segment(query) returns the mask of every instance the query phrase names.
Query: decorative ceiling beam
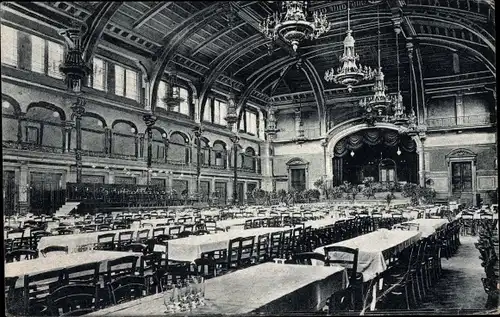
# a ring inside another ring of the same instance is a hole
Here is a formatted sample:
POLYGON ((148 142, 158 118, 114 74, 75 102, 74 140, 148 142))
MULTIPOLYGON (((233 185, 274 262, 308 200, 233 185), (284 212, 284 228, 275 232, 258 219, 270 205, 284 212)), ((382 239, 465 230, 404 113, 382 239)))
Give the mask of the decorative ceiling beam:
POLYGON ((149 91, 152 108, 153 109, 156 104, 158 85, 168 63, 175 55, 178 48, 184 41, 198 31, 210 21, 212 21, 215 16, 223 11, 225 2, 216 2, 209 5, 209 6, 197 12, 186 19, 174 29, 162 40, 163 46, 158 52, 157 56, 153 58, 155 65, 151 75, 151 88, 149 91))
POLYGON ((304 67, 300 67, 306 76, 308 81, 310 85, 313 90, 315 99, 317 103, 319 126, 320 131, 322 131, 322 123, 324 118, 325 108, 324 86, 321 79, 316 70, 312 64, 309 60, 304 60, 304 67))
POLYGON ((196 47, 193 50, 191 54, 193 56, 197 54, 203 47, 212 42, 229 33, 245 25, 246 23, 247 22, 242 22, 232 28, 223 28, 217 32, 215 33, 206 40, 201 43, 196 47))
POLYGON ((157 14, 162 10, 169 7, 172 3, 173 2, 168 1, 166 2, 160 2, 151 8, 133 24, 132 29, 137 29, 143 25, 157 14))
POLYGON ((231 51, 224 55, 221 55, 216 59, 212 62, 215 64, 204 76, 205 79, 200 92, 199 96, 199 100, 201 115, 203 115, 204 110, 209 90, 217 79, 225 70, 228 67, 237 59, 258 47, 264 44, 269 41, 267 39, 263 39, 260 35, 256 34, 256 35, 250 37, 232 47, 231 51))
POLYGON ((122 1, 114 1, 110 2, 100 2, 93 13, 85 20, 86 27, 87 29, 82 39, 83 57, 83 61, 87 63, 91 60, 96 48, 97 48, 97 44, 100 40, 106 26, 114 14, 119 8, 122 4, 122 1))

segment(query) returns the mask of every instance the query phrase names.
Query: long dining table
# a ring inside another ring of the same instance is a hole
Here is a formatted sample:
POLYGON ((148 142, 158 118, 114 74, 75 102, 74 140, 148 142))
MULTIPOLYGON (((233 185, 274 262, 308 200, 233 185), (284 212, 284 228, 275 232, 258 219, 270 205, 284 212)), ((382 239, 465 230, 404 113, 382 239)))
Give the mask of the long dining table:
MULTIPOLYGON (((317 248, 313 251, 325 255, 324 248, 330 246, 341 246, 359 250, 358 256, 357 271, 363 274, 363 282, 367 282, 374 279, 377 275, 383 272, 387 269, 389 259, 392 254, 400 252, 407 247, 416 242, 421 238, 422 232, 416 231, 390 230, 386 229, 379 229, 376 231, 372 232, 332 244, 317 248)), ((348 260, 352 256, 337 252, 333 252, 328 255, 331 258, 348 260)), ((370 306, 371 311, 375 309, 377 295, 377 285, 373 285, 373 299, 370 306)), ((322 261, 316 260, 312 260, 312 265, 325 265, 322 261)))
MULTIPOLYGON (((345 268, 338 266, 325 267, 285 264, 277 264, 268 262, 243 269, 221 276, 206 280, 205 287, 205 306, 198 307, 189 312, 174 314, 179 316, 194 315, 237 315, 254 313, 267 314, 272 314, 301 311, 306 312, 318 311, 325 305, 328 298, 337 291, 344 289, 347 285, 347 274, 345 268)), ((87 316, 141 316, 168 315, 164 302, 164 296, 168 296, 168 291, 164 294, 160 293, 93 312, 87 316)))
POLYGON ((48 254, 46 258, 42 256, 35 259, 28 260, 24 260, 16 262, 6 263, 4 267, 4 278, 14 277, 18 277, 16 287, 22 287, 23 283, 23 279, 25 275, 30 275, 59 270, 70 267, 97 262, 100 263, 100 271, 106 270, 106 266, 108 261, 122 258, 131 255, 135 255, 140 257, 143 253, 110 251, 94 250, 90 251, 71 254, 58 253, 48 254))

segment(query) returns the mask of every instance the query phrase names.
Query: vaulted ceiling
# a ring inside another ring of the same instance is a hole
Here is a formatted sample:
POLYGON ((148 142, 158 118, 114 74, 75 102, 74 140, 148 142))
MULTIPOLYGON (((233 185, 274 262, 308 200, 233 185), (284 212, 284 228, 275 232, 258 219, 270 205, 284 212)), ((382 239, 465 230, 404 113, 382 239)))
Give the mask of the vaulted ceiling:
MULTIPOLYGON (((83 22, 98 44, 129 52, 131 57, 139 60, 151 79, 157 82, 159 77, 174 66, 195 84, 199 99, 203 100, 212 87, 227 91, 232 83, 243 101, 251 100, 264 105, 270 97, 308 91, 324 95, 324 91, 335 90, 346 93, 342 86, 325 82, 323 77, 326 70, 332 67, 337 68, 343 49, 342 44, 347 26, 346 1, 311 1, 310 11, 319 10, 327 15, 332 27, 330 31, 317 40, 301 42, 296 55, 289 45, 281 41, 273 43, 259 32, 259 23, 279 7, 277 1, 176 1, 82 2, 4 2, 5 7, 50 26, 61 29, 83 22)), ((393 21, 401 18, 402 32, 399 44, 403 90, 408 89, 410 73, 417 71, 424 87, 423 79, 454 74, 452 53, 459 53, 461 69, 458 73, 487 72, 490 81, 495 79, 495 39, 494 2, 475 0, 398 0, 376 1, 351 1, 351 26, 361 64, 373 67, 377 66, 377 15, 380 15, 381 37, 381 63, 390 89, 396 86, 396 45, 393 21), (410 42, 414 45, 416 54, 410 64, 407 46, 410 42)))

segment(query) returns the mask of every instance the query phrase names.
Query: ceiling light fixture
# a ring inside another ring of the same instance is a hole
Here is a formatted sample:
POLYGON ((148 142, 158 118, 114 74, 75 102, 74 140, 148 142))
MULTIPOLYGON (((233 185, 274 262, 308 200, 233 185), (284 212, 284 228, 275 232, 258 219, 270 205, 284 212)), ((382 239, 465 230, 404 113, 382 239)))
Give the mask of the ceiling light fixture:
POLYGON ((166 96, 162 100, 166 105, 168 110, 171 111, 175 110, 176 107, 180 106, 181 102, 185 101, 180 95, 180 88, 177 82, 177 73, 174 64, 172 67, 172 72, 169 76, 168 82, 166 86, 166 96))
POLYGON ((340 60, 343 64, 336 71, 332 68, 326 71, 324 78, 327 82, 332 82, 347 86, 348 92, 352 92, 352 87, 361 81, 373 78, 374 72, 370 67, 360 65, 358 66, 356 62, 359 60, 359 56, 355 52, 355 40, 351 34, 352 32, 350 25, 350 12, 349 1, 347 1, 347 21, 348 25, 347 34, 344 40, 344 51, 340 60))
POLYGON ((281 38, 291 45, 294 51, 297 51, 299 43, 305 39, 316 39, 330 30, 330 24, 324 13, 313 12, 311 20, 307 10, 307 1, 281 1, 281 8, 280 12, 274 12, 272 16, 268 16, 260 25, 260 31, 270 39, 275 40, 281 38))

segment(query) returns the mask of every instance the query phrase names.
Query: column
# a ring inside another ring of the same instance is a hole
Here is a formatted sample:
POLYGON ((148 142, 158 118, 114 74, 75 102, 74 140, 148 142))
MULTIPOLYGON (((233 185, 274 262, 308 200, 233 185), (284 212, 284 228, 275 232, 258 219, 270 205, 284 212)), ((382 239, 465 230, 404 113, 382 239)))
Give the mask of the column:
POLYGON ((104 128, 105 138, 105 151, 106 157, 109 157, 111 153, 111 141, 112 133, 111 128, 107 127, 104 128))
POLYGON ((19 214, 26 214, 29 210, 29 202, 28 200, 30 191, 29 170, 27 162, 21 162, 20 170, 19 175, 18 189, 19 195, 19 214))
POLYGON ((456 124, 459 125, 463 124, 464 116, 464 110, 463 97, 463 93, 461 92, 455 96, 456 100, 456 106, 455 104, 456 112, 456 124))
MULTIPOLYGON (((197 141, 196 148, 196 193, 199 194, 200 192, 200 186, 201 166, 201 141, 200 139, 203 132, 202 126, 198 126, 193 129, 193 131, 197 141)), ((198 194, 198 198, 200 197, 198 194)))
POLYGON ((67 121, 65 122, 64 131, 65 145, 64 149, 64 153, 68 153, 71 152, 71 132, 74 126, 74 123, 71 121, 67 121))
POLYGON ((247 181, 243 182, 243 199, 242 203, 245 204, 246 204, 247 200, 247 182, 245 182, 247 181))
POLYGON ((115 183, 114 179, 115 173, 113 170, 109 170, 108 173, 108 184, 113 184, 115 183))
POLYGON ((240 139, 238 135, 235 135, 231 136, 231 141, 233 144, 233 179, 232 199, 234 205, 238 200, 237 191, 238 171, 237 165, 238 157, 238 144, 240 139))
POLYGON ((261 186, 262 189, 268 191, 272 191, 272 179, 273 177, 271 160, 273 159, 270 156, 271 145, 269 141, 265 141, 267 142, 262 143, 261 162, 262 185, 261 186))
POLYGON ((418 170, 419 176, 419 185, 423 187, 425 187, 425 163, 424 150, 424 146, 425 136, 421 136, 420 138, 422 146, 421 147, 416 149, 418 156, 419 172, 418 170))
POLYGON ((76 103, 70 108, 72 108, 75 121, 76 143, 75 148, 76 170, 76 182, 81 184, 82 168, 82 156, 81 141, 82 143, 81 136, 81 119, 85 111, 85 100, 79 97, 78 97, 76 103))
MULTIPOLYGON (((154 116, 150 113, 143 116, 143 119, 147 127, 146 131, 147 137, 147 166, 148 170, 147 175, 146 184, 149 185, 151 184, 151 173, 148 171, 151 169, 152 161, 152 139, 153 137, 152 128, 156 122, 157 118, 158 117, 154 116)), ((141 139, 141 157, 145 156, 144 155, 143 151, 144 147, 144 134, 141 139)))

